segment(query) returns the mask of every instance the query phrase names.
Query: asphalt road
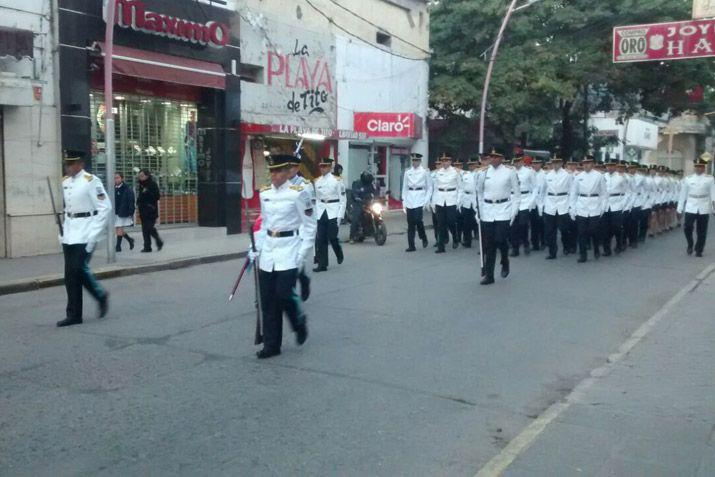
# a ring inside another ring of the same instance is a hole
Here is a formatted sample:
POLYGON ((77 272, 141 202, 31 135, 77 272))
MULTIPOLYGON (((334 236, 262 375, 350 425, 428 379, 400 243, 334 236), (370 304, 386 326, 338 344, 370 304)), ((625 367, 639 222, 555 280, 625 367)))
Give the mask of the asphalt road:
POLYGON ((312 296, 306 305, 311 333, 307 343, 298 349, 291 334, 284 336, 283 355, 265 362, 255 360, 253 290, 248 281, 235 301, 227 304, 227 295, 241 262, 235 261, 105 281, 111 293, 111 314, 101 322, 92 317, 96 309, 87 296, 84 325, 58 330, 53 324, 65 314, 63 287, 0 297, 0 475, 473 475, 545 408, 566 394, 674 294, 712 261, 685 257, 682 233, 678 230, 623 255, 577 265, 574 256, 545 262, 543 252, 512 260, 512 276, 489 287, 479 287, 477 251, 462 249, 435 256, 432 247, 405 255, 404 236, 390 236, 384 248, 371 242, 345 246, 346 261, 314 276, 312 296))

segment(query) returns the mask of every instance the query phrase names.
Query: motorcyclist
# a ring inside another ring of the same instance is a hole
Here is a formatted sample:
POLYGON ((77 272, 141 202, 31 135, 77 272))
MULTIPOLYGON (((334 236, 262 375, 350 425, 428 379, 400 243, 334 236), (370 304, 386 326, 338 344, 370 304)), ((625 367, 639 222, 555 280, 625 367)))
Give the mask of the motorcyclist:
POLYGON ((375 197, 375 189, 373 184, 374 178, 368 171, 363 171, 358 180, 353 181, 352 186, 352 206, 350 218, 351 219, 350 234, 350 242, 353 243, 357 238, 357 233, 362 220, 363 208, 368 203, 375 197))

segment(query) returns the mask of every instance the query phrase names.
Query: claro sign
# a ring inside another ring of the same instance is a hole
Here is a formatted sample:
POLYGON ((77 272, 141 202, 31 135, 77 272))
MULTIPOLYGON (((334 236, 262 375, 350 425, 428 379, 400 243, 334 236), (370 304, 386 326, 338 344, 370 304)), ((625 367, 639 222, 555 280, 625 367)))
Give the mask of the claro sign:
POLYGON ((128 28, 146 33, 170 38, 181 41, 219 48, 223 47, 228 43, 230 36, 229 26, 221 22, 211 21, 202 23, 148 10, 146 4, 139 0, 107 0, 116 2, 116 9, 115 16, 117 25, 123 28, 128 28))
POLYGON ((366 133, 368 137, 385 137, 418 139, 422 137, 422 121, 421 117, 413 113, 388 113, 358 112, 354 114, 354 131, 361 133, 366 133))

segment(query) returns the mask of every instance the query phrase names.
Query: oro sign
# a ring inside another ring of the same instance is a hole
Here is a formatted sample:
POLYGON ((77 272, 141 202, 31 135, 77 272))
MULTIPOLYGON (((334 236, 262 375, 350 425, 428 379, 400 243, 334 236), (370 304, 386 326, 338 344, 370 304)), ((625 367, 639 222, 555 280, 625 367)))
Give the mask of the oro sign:
POLYGON ((715 56, 715 20, 695 20, 687 21, 616 27, 613 33, 613 63, 676 60, 709 57, 715 56))
POLYGON ((379 137, 410 138, 417 139, 422 137, 422 121, 421 117, 413 113, 388 113, 366 112, 356 112, 354 115, 354 131, 361 133, 366 133, 368 137, 379 137))

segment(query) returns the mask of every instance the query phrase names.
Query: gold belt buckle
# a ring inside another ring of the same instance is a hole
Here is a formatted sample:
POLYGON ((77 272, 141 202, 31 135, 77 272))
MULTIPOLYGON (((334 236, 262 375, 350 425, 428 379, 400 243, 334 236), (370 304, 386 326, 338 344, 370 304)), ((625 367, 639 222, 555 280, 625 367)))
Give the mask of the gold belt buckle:
POLYGON ((279 236, 280 232, 278 231, 270 231, 272 232, 271 235, 273 238, 277 238, 279 236))

